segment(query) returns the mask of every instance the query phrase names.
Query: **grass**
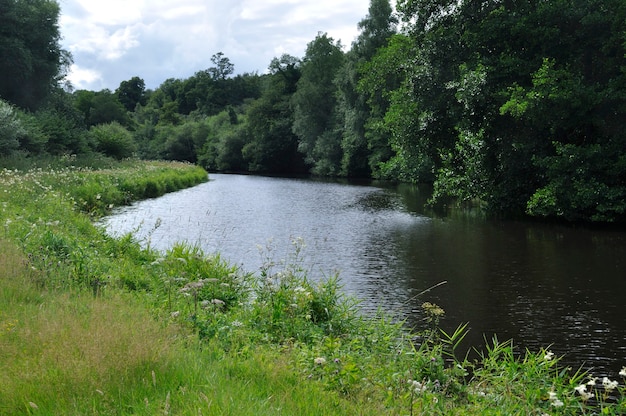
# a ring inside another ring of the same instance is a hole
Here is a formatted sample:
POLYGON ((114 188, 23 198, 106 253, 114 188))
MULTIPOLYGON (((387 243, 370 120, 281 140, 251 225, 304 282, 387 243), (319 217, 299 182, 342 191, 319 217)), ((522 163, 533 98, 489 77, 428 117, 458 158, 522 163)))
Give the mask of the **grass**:
POLYGON ((299 263, 304 243, 294 239, 293 257, 278 265, 270 259, 260 273, 252 275, 196 248, 180 244, 163 253, 141 248, 131 235, 111 239, 92 221, 112 206, 205 181, 206 174, 192 165, 137 161, 102 166, 98 169, 68 166, 0 171, 0 209, 3 232, 0 243, 0 414, 83 415, 156 415, 344 415, 608 414, 625 414, 624 383, 626 368, 604 381, 559 365, 559 359, 546 350, 518 352, 512 343, 491 340, 489 349, 476 362, 469 362, 455 349, 466 332, 463 324, 451 335, 438 330, 443 309, 424 301, 425 328, 419 333, 412 333, 388 316, 362 318, 354 301, 343 294, 337 277, 312 283, 299 263))
POLYGON ((331 409, 357 414, 357 408, 338 395, 327 394, 319 384, 311 383, 302 384, 288 364, 280 360, 280 354, 266 351, 244 357, 235 357, 206 345, 202 346, 172 325, 164 325, 153 318, 143 303, 135 296, 119 292, 95 298, 87 290, 73 293, 51 292, 35 287, 29 279, 29 271, 15 246, 4 241, 0 243, 0 262, 5 273, 1 280, 0 347, 2 370, 0 377, 0 414, 99 415, 138 414, 144 415, 169 414, 244 415, 273 414, 289 414, 316 415, 331 409), (311 401, 316 392, 320 400, 311 401))

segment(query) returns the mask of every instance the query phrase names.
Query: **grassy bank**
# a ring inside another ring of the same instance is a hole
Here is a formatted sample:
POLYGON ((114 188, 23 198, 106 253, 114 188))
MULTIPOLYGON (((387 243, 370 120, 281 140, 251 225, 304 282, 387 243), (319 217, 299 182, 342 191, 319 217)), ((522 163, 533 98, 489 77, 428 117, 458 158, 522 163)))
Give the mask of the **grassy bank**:
POLYGON ((422 334, 412 334, 386 317, 362 318, 354 301, 343 296, 338 279, 311 283, 299 261, 305 242, 294 240, 293 257, 282 263, 269 259, 260 273, 250 274, 190 246, 178 245, 164 254, 141 248, 131 235, 112 239, 92 223, 113 206, 190 186, 206 179, 205 171, 185 164, 135 162, 93 169, 65 166, 20 170, 5 170, 0 173, 0 206, 3 231, 0 249, 0 414, 82 415, 87 414, 319 415, 518 414, 620 414, 626 412, 626 402, 623 398, 625 370, 604 382, 559 366, 559 360, 547 351, 517 352, 510 343, 493 340, 489 351, 477 362, 469 362, 454 348, 464 335, 463 327, 453 334, 445 334, 437 328, 443 310, 424 301, 423 315, 430 325, 422 334))

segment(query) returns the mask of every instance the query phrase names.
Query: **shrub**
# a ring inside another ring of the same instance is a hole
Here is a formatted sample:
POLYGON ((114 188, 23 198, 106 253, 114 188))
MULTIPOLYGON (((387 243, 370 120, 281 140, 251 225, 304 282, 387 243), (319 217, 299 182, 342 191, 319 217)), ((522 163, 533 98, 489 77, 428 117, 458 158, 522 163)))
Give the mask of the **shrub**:
POLYGON ((23 132, 23 128, 20 122, 15 116, 15 112, 12 106, 4 101, 0 99, 0 155, 9 155, 19 148, 19 143, 18 138, 23 132))
POLYGON ((131 157, 137 150, 137 146, 130 132, 117 122, 112 122, 107 124, 103 124, 95 126, 90 129, 90 135, 95 145, 96 150, 108 156, 120 159, 131 157))

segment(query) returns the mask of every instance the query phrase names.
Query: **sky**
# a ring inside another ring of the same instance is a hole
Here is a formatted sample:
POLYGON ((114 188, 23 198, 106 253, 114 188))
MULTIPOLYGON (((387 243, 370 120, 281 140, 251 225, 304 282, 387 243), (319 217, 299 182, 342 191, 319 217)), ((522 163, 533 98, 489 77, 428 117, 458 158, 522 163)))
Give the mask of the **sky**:
POLYGON ((304 56, 307 44, 313 40, 319 32, 324 32, 348 49, 358 34, 357 24, 368 14, 369 0, 84 0, 58 0, 62 10, 59 20, 62 39, 61 46, 72 53, 74 62, 68 77, 74 88, 97 91, 107 88, 114 91, 122 81, 138 76, 144 80, 148 89, 155 89, 168 78, 186 79, 195 73, 213 66, 210 57, 221 51, 234 64, 235 74, 258 72, 265 73, 272 59, 286 53, 300 58, 304 56))

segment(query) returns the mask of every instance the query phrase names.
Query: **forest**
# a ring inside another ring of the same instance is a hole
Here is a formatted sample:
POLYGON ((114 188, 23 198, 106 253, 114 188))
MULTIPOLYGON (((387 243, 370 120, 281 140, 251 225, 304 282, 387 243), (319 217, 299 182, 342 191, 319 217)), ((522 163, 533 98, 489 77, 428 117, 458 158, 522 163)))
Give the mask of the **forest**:
POLYGON ((211 171, 380 179, 401 182, 433 184, 432 204, 452 198, 459 203, 479 204, 489 215, 586 223, 626 223, 626 3, 622 0, 399 0, 393 5, 387 0, 371 0, 367 15, 358 23, 359 36, 348 46, 322 32, 309 42, 304 56, 276 56, 262 72, 237 74, 229 58, 219 51, 211 57, 212 67, 199 70, 187 79, 166 79, 156 90, 147 89, 140 75, 121 82, 116 91, 77 90, 65 80, 72 56, 60 47, 59 2, 48 0, 0 0, 0 155, 4 158, 66 155, 95 152, 119 159, 132 158, 189 161, 211 171))

